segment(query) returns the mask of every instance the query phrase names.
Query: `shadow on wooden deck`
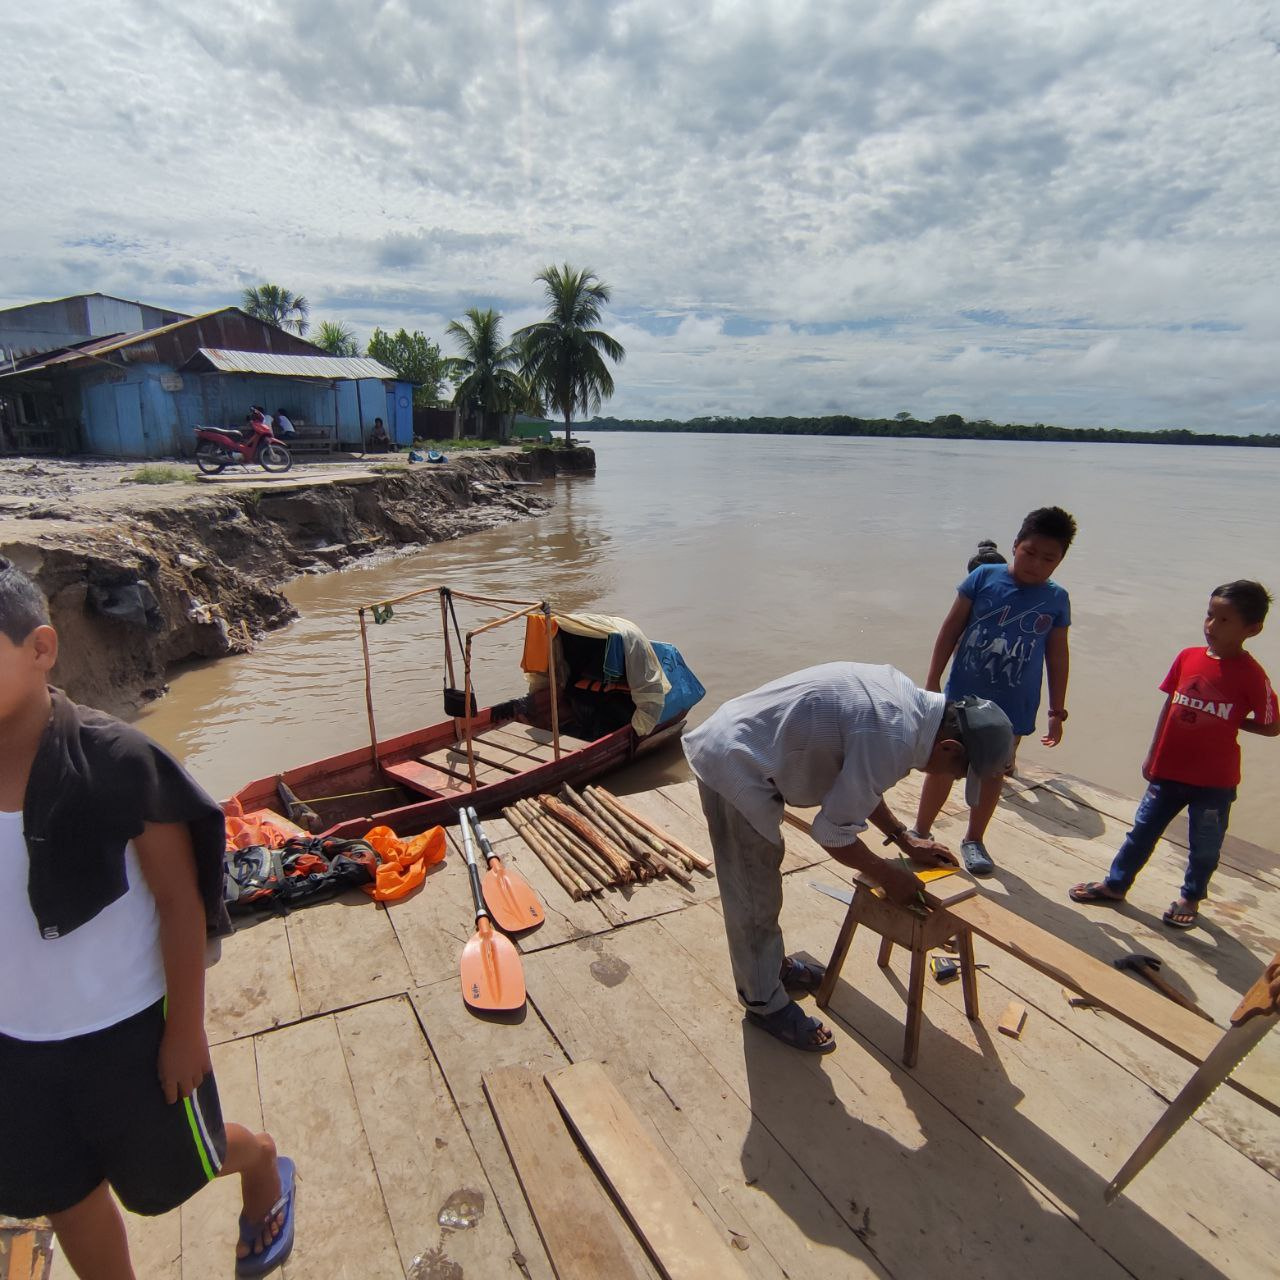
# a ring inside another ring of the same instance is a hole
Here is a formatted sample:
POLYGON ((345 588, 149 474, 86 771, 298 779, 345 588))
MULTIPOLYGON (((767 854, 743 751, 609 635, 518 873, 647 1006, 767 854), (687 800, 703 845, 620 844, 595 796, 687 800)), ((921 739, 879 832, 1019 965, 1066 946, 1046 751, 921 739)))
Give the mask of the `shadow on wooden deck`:
MULTIPOLYGON (((524 1019, 509 1025, 474 1018, 460 1000, 456 964, 473 920, 461 857, 453 857, 414 897, 385 910, 358 896, 261 923, 230 938, 209 978, 209 1023, 226 1115, 270 1130, 301 1171, 297 1245, 287 1278, 555 1279, 481 1086, 481 1072, 521 1064, 540 1073, 589 1058, 603 1065, 750 1275, 773 1280, 844 1277, 1252 1277, 1274 1272, 1274 1223, 1280 1215, 1280 1119, 1223 1089, 1112 1208, 1103 1206, 1102 1188, 1192 1071, 1186 1063, 1110 1016, 1071 1006, 1058 984, 980 941, 982 1021, 965 1018, 958 986, 929 983, 918 1067, 901 1068, 905 956, 880 971, 872 939, 857 934, 829 1013, 841 1045, 824 1059, 796 1053, 743 1024, 732 988, 714 880, 700 877, 691 891, 665 881, 572 903, 502 821, 485 823, 500 852, 540 890, 547 923, 521 941, 530 1000, 524 1019), (993 1034, 995 1019, 1012 996, 1031 1011, 1020 1041, 993 1034), (483 1209, 471 1228, 442 1226, 441 1212, 463 1202, 483 1209)), ((1275 857, 1252 846, 1229 849, 1199 930, 1177 935, 1159 923, 1186 851, 1166 841, 1121 910, 1077 908, 1064 896, 1068 885, 1103 873, 1134 805, 1076 780, 1024 774, 1009 789, 989 835, 999 869, 983 892, 1101 960, 1136 950, 1162 957, 1167 975, 1221 1022, 1280 943, 1280 875, 1275 857)), ((229 1275, 238 1190, 214 1183, 175 1215, 128 1222, 139 1276, 169 1280, 229 1275)), ((802 834, 787 830, 784 924, 789 948, 826 958, 844 910, 806 881, 846 882, 846 873, 802 834)), ((687 843, 710 852, 694 787, 683 783, 628 799, 687 843)), ((909 779, 889 799, 909 819, 918 790, 909 779)), ((949 806, 938 825, 941 838, 958 840, 961 811, 949 806)), ((1255 1050, 1280 1077, 1280 1044, 1255 1050)), ((636 1243, 640 1273, 658 1274, 636 1243)))

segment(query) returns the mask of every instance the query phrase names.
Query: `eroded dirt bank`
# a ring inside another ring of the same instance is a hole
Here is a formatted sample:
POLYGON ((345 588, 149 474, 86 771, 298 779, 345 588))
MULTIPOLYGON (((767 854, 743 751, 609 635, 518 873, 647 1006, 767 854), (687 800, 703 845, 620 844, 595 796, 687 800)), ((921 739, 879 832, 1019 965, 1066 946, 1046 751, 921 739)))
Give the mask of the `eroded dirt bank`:
POLYGON ((146 486, 124 482, 137 467, 14 459, 0 466, 0 552, 33 575, 47 595, 63 649, 53 678, 74 698, 122 715, 163 692, 170 665, 187 659, 217 657, 253 648, 254 638, 296 616, 280 588, 298 573, 327 571, 379 551, 420 546, 543 513, 552 503, 535 489, 511 483, 595 469, 590 448, 458 454, 443 466, 402 467, 336 463, 301 466, 285 477, 231 476, 211 483, 146 486))

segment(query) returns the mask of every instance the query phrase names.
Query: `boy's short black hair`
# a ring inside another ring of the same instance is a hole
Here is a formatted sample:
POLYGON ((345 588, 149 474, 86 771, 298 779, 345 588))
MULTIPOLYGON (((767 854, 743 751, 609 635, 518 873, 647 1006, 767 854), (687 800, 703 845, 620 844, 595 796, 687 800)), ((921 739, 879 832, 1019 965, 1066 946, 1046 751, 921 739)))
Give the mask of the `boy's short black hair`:
POLYGON ((15 645, 21 645, 36 627, 50 624, 47 602, 35 583, 9 560, 0 555, 0 631, 15 645))
POLYGON ((971 572, 980 565, 989 564, 1007 564, 1006 558, 999 551, 994 541, 989 539, 978 542, 977 552, 968 560, 967 571, 971 572))
POLYGON ((1061 543, 1064 554, 1070 548, 1077 531, 1077 525, 1073 516, 1062 508, 1055 506, 1035 509, 1026 516, 1015 539, 1015 545, 1026 538, 1034 536, 1050 538, 1061 543))
POLYGON ((1211 593, 1211 598, 1225 599, 1235 608, 1247 626, 1264 623, 1272 598, 1270 594, 1261 583, 1251 580, 1236 580, 1216 587, 1211 593))

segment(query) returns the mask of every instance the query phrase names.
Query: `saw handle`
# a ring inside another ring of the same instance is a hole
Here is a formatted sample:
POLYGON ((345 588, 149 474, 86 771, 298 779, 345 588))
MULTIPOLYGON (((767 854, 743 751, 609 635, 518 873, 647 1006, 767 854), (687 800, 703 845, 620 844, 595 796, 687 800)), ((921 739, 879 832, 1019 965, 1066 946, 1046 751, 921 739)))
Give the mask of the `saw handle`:
POLYGON ((1272 961, 1245 994, 1230 1019, 1232 1026, 1240 1026, 1254 1016, 1277 1011, 1276 1002, 1271 995, 1269 975, 1280 963, 1280 952, 1278 951, 1272 961))

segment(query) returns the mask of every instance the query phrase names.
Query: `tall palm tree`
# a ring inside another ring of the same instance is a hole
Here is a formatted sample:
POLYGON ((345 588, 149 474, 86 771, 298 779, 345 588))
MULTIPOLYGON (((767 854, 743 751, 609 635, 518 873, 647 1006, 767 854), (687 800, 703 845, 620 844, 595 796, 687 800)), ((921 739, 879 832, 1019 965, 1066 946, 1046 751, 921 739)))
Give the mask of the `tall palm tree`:
POLYGON ((334 356, 351 357, 359 355, 359 345, 353 331, 342 322, 325 320, 319 324, 311 340, 317 346, 334 356))
POLYGON ((571 439, 571 426, 574 412, 584 415, 595 412, 614 391, 614 381, 604 358, 620 364, 626 353, 619 341, 597 328, 602 306, 609 302, 612 290, 590 270, 576 270, 566 263, 559 267, 547 266, 534 279, 543 284, 548 308, 547 319, 522 328, 514 337, 522 353, 522 371, 548 404, 564 417, 567 444, 571 439))
POLYGON ((527 391, 516 369, 518 354, 516 348, 503 340, 500 313, 492 309, 471 308, 466 313, 465 322, 451 321, 445 334, 456 342, 460 354, 448 360, 448 374, 455 382, 454 406, 478 408, 482 417, 481 436, 487 435, 487 428, 495 415, 516 410, 527 399, 527 391))
POLYGON ((247 288, 243 291, 241 308, 251 316, 282 329, 292 328, 300 335, 305 334, 308 326, 309 304, 306 298, 274 284, 265 283, 253 288, 247 288))

